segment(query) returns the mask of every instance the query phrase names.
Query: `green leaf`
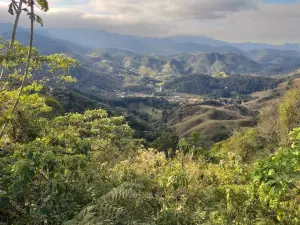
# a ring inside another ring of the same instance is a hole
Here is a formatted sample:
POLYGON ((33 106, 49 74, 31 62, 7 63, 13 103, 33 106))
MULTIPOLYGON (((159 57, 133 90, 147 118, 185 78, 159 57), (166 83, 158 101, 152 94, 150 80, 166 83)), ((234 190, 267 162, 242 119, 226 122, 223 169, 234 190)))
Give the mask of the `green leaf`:
POLYGON ((278 214, 277 217, 276 217, 278 221, 281 221, 281 218, 278 214))
POLYGON ((46 0, 37 0, 38 5, 42 8, 40 9, 46 12, 50 9, 49 8, 48 1, 46 0))
POLYGON ((273 169, 271 169, 268 171, 268 175, 274 177, 276 174, 275 170, 273 169))
POLYGON ((43 28, 43 21, 41 17, 40 16, 36 16, 36 20, 43 28))
POLYGON ((13 3, 9 4, 9 7, 8 12, 12 15, 14 15, 13 7, 13 3))

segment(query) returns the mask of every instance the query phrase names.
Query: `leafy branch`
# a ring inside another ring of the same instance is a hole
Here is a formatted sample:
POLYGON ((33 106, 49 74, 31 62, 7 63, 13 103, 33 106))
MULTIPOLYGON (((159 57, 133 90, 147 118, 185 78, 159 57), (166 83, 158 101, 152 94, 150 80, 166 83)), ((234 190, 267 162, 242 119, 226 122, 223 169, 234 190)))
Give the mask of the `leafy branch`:
MULTIPOLYGON (((17 97, 12 109, 11 114, 12 115, 16 110, 18 106, 20 99, 21 95, 22 97, 24 87, 29 75, 30 61, 31 61, 33 45, 34 28, 34 24, 35 20, 37 22, 43 26, 43 21, 40 16, 35 15, 34 10, 35 1, 33 0, 20 0, 19 6, 14 0, 13 0, 11 4, 9 6, 9 13, 13 15, 15 11, 17 14, 14 26, 11 43, 9 49, 13 49, 13 47, 15 40, 17 25, 22 11, 26 11, 28 16, 29 16, 31 25, 30 28, 30 37, 29 46, 26 64, 25 68, 25 72, 23 78, 17 97), (30 7, 30 12, 28 12, 27 8, 22 9, 22 6, 23 2, 28 6, 30 7)), ((45 12, 49 10, 48 0, 37 0, 37 5, 45 12)), ((8 124, 7 120, 3 125, 3 126, 0 132, 0 138, 2 137, 8 124)), ((4 71, 4 67, 1 72, 0 81, 1 81, 4 71)))

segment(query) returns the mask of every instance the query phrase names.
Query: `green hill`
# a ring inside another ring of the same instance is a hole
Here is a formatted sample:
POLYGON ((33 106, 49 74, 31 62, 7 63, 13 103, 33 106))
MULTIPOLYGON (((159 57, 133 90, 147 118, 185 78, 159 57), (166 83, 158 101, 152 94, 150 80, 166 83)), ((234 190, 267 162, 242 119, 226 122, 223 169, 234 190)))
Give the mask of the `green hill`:
POLYGON ((96 96, 100 96, 104 94, 106 92, 112 92, 121 88, 123 84, 123 81, 108 73, 106 73, 90 68, 88 68, 83 66, 79 66, 71 70, 71 72, 72 76, 76 78, 78 82, 76 84, 72 85, 70 85, 74 88, 78 89, 82 92, 95 95, 96 96))
POLYGON ((300 67, 300 56, 299 52, 291 50, 287 50, 283 51, 271 49, 264 49, 260 50, 253 50, 247 53, 248 57, 261 64, 263 67, 261 74, 266 75, 271 75, 283 73, 287 73, 295 69, 300 67))
POLYGON ((187 54, 187 53, 165 56, 167 55, 142 55, 132 51, 121 49, 96 49, 78 59, 89 67, 93 68, 102 72, 109 73, 115 76, 119 76, 124 77, 125 82, 130 84, 134 83, 138 84, 143 77, 151 77, 164 82, 171 80, 182 75, 189 75, 197 73, 201 74, 205 74, 213 76, 220 73, 231 74, 239 73, 246 75, 252 73, 258 73, 261 69, 261 65, 244 56, 231 53, 220 54, 216 53, 203 53, 187 54))
POLYGON ((253 112, 241 106, 227 105, 215 105, 199 103, 200 104, 186 104, 179 107, 170 112, 169 126, 173 128, 178 135, 182 137, 186 136, 194 132, 199 132, 204 140, 206 140, 206 146, 214 143, 225 139, 229 137, 233 130, 239 127, 246 127, 255 125, 255 116, 253 112))
POLYGON ((250 94, 254 92, 261 91, 274 88, 282 80, 268 77, 250 76, 234 75, 228 76, 224 78, 213 77, 204 75, 192 75, 188 76, 184 76, 175 79, 165 84, 165 88, 174 90, 178 92, 194 94, 201 95, 208 95, 214 97, 230 97, 238 95, 246 95, 250 94))
POLYGON ((263 68, 260 64, 244 56, 231 53, 226 53, 222 54, 216 53, 201 53, 197 54, 180 54, 173 57, 180 62, 184 64, 184 74, 190 74, 197 73, 214 74, 220 72, 231 73, 235 74, 236 73, 241 73, 246 74, 253 73, 257 73, 263 68))

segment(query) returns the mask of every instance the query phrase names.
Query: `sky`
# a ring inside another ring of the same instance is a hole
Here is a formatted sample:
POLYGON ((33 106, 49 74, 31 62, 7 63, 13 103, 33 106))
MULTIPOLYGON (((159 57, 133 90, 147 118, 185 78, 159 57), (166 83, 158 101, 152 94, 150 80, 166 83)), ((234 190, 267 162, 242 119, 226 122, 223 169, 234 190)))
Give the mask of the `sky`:
MULTIPOLYGON (((44 20, 45 27, 74 28, 89 28, 105 30, 111 32, 117 33, 151 37, 163 37, 177 35, 202 35, 211 37, 215 39, 233 42, 255 42, 276 44, 291 43, 300 43, 300 0, 48 0, 50 9, 47 13, 37 12, 44 20)), ((11 0, 0 0, 0 22, 12 23, 14 18, 7 13, 7 6, 11 0)), ((28 20, 24 17, 22 21, 22 26, 28 25, 28 20)))

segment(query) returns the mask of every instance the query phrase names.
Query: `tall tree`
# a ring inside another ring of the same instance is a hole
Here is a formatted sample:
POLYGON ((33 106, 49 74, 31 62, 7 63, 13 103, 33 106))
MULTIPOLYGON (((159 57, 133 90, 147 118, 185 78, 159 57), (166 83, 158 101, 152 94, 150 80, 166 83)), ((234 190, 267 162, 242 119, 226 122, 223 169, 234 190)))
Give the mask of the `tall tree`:
MULTIPOLYGON (((34 10, 34 5, 36 5, 35 1, 33 0, 20 0, 19 6, 19 10, 15 10, 17 11, 17 17, 18 17, 15 23, 15 27, 12 34, 12 43, 10 47, 11 49, 13 45, 15 40, 15 35, 16 29, 19 19, 22 10, 29 11, 26 9, 21 9, 23 2, 30 8, 30 12, 28 12, 28 13, 30 20, 30 32, 29 47, 28 51, 27 58, 24 75, 22 81, 18 95, 11 111, 11 115, 13 115, 17 108, 21 97, 23 93, 23 90, 29 74, 30 62, 32 54, 33 41, 34 31, 34 22, 36 21, 43 26, 43 21, 40 16, 35 15, 34 10)), ((41 10, 45 11, 45 12, 49 10, 48 0, 37 0, 37 5, 41 10)), ((6 121, 3 125, 1 130, 0 133, 0 138, 2 137, 4 133, 8 123, 8 121, 6 121)), ((12 2, 12 4, 9 9, 10 14, 11 13, 11 9, 16 7, 14 2, 12 2)), ((0 80, 0 82, 2 77, 1 75, 0 80)))

